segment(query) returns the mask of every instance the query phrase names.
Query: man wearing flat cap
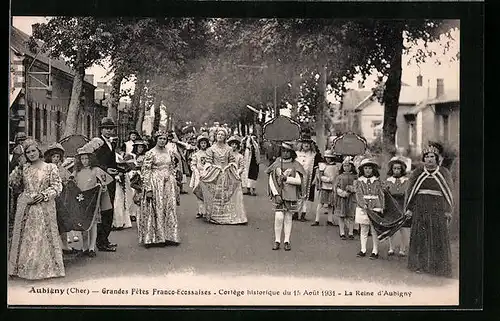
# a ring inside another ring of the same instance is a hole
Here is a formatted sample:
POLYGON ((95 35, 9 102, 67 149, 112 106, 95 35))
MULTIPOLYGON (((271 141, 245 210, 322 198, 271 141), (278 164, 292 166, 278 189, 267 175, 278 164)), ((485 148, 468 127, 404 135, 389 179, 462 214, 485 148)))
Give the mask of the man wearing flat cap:
MULTIPOLYGON (((97 162, 97 166, 104 170, 114 178, 118 174, 115 151, 116 147, 116 144, 111 138, 116 127, 116 125, 113 119, 109 117, 103 117, 99 126, 101 135, 92 139, 89 143, 85 144, 83 148, 88 147, 92 149, 97 162)), ((114 210, 113 208, 109 210, 102 211, 101 216, 101 223, 98 224, 97 231, 97 247, 99 251, 114 252, 116 251, 117 244, 110 243, 109 239, 109 235, 112 229, 114 210)), ((116 180, 107 185, 107 189, 111 200, 111 204, 114 204, 115 193, 116 189, 116 180)))

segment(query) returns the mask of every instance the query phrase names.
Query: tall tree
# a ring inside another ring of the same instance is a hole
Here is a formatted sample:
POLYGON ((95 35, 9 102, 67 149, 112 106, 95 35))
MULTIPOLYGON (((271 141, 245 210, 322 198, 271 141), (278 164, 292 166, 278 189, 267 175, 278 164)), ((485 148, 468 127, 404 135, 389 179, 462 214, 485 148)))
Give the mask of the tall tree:
POLYGON ((81 105, 81 100, 83 84, 86 69, 97 63, 107 56, 109 46, 111 39, 111 35, 104 30, 106 24, 103 20, 91 17, 56 17, 51 19, 46 23, 40 23, 33 25, 33 34, 30 40, 30 45, 31 49, 49 52, 50 56, 57 58, 65 58, 68 64, 75 72, 73 82, 70 102, 67 112, 66 126, 64 130, 64 136, 75 134, 77 129, 77 123, 81 105), (41 48, 36 40, 41 40, 44 44, 41 48))

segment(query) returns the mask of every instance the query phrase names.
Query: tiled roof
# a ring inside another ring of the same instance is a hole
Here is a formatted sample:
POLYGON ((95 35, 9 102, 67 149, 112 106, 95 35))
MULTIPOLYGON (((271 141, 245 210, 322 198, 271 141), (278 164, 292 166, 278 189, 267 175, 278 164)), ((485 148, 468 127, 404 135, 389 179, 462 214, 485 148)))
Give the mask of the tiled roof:
MULTIPOLYGON (((406 84, 402 83, 399 100, 399 105, 418 105, 427 99, 428 92, 428 88, 424 87, 418 87, 410 86, 406 84)), ((351 108, 357 111, 361 110, 369 104, 365 103, 368 102, 371 95, 372 97, 372 92, 364 91, 360 91, 350 90, 348 96, 349 102, 356 102, 358 103, 351 108)), ((351 107, 350 103, 348 107, 351 107)))
POLYGON ((362 90, 363 91, 353 90, 348 90, 344 95, 342 99, 342 108, 345 110, 353 110, 363 101, 368 97, 372 95, 372 91, 362 90))
MULTIPOLYGON (((33 58, 36 56, 38 60, 48 65, 49 59, 49 54, 41 52, 37 55, 29 49, 27 42, 29 41, 30 36, 17 28, 16 28, 11 25, 11 30, 10 47, 16 51, 33 58)), ((71 67, 67 65, 63 59, 59 58, 50 58, 52 67, 57 69, 74 77, 75 73, 71 67)), ((86 81, 84 82, 93 86, 94 85, 86 81)), ((41 47, 42 43, 38 42, 41 47)))

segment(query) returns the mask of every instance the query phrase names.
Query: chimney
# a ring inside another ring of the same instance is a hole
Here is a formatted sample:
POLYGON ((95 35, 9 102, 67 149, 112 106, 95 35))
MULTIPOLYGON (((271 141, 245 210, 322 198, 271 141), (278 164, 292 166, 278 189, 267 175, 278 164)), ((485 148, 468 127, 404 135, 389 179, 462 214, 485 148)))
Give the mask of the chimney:
POLYGON ((423 79, 422 75, 420 73, 417 77, 417 85, 418 87, 422 87, 423 79))
POLYGON ((93 85, 94 83, 94 75, 92 74, 87 74, 84 76, 84 80, 89 83, 93 85))
POLYGON ((358 89, 363 89, 364 87, 363 81, 359 80, 361 81, 358 81, 358 89))
POLYGON ((444 79, 440 78, 437 79, 436 88, 436 98, 442 96, 444 93, 444 79))

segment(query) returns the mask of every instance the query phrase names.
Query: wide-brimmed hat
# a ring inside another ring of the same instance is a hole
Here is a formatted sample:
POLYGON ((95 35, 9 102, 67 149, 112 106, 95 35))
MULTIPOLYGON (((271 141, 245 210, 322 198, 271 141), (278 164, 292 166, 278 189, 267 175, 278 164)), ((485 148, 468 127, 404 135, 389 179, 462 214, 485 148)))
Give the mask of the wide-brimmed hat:
POLYGON ((16 133, 14 141, 17 143, 20 141, 26 140, 27 138, 27 136, 25 132, 19 132, 17 133, 16 133))
POLYGON ((239 144, 241 144, 241 139, 239 137, 235 136, 231 136, 227 141, 227 144, 232 144, 230 143, 237 142, 239 144))
POLYGON ((99 127, 100 128, 113 128, 117 127, 116 123, 114 121, 111 117, 103 117, 101 121, 99 127))
POLYGON ((282 142, 281 147, 282 148, 288 150, 295 151, 295 150, 291 144, 284 142, 282 142))
POLYGON ((197 144, 198 144, 202 141, 204 140, 208 142, 209 142, 209 137, 206 135, 199 135, 196 139, 197 144))
POLYGON ((379 166, 375 159, 370 158, 366 158, 364 159, 363 159, 358 167, 359 168, 361 168, 367 165, 371 165, 375 167, 375 168, 379 168, 379 166))
POLYGON ((77 149, 77 156, 92 154, 93 154, 93 150, 92 150, 89 148, 82 147, 77 149))
POLYGON ((346 156, 342 162, 343 166, 345 164, 352 164, 350 165, 354 166, 354 162, 352 157, 350 156, 346 156))
POLYGON ((139 132, 136 130, 130 130, 128 134, 130 136, 132 134, 137 134, 135 135, 140 136, 139 132))
POLYGON ((392 157, 389 162, 388 165, 389 168, 392 168, 393 164, 401 164, 404 169, 406 169, 407 165, 405 161, 401 158, 397 156, 393 157, 392 157))
POLYGON ((323 157, 326 158, 335 158, 336 156, 334 152, 332 150, 328 149, 329 150, 325 150, 324 155, 323 157))
POLYGON ((65 152, 65 150, 61 144, 59 143, 55 143, 50 145, 49 145, 47 149, 44 154, 44 156, 48 156, 54 153, 60 152, 63 156, 65 152))

